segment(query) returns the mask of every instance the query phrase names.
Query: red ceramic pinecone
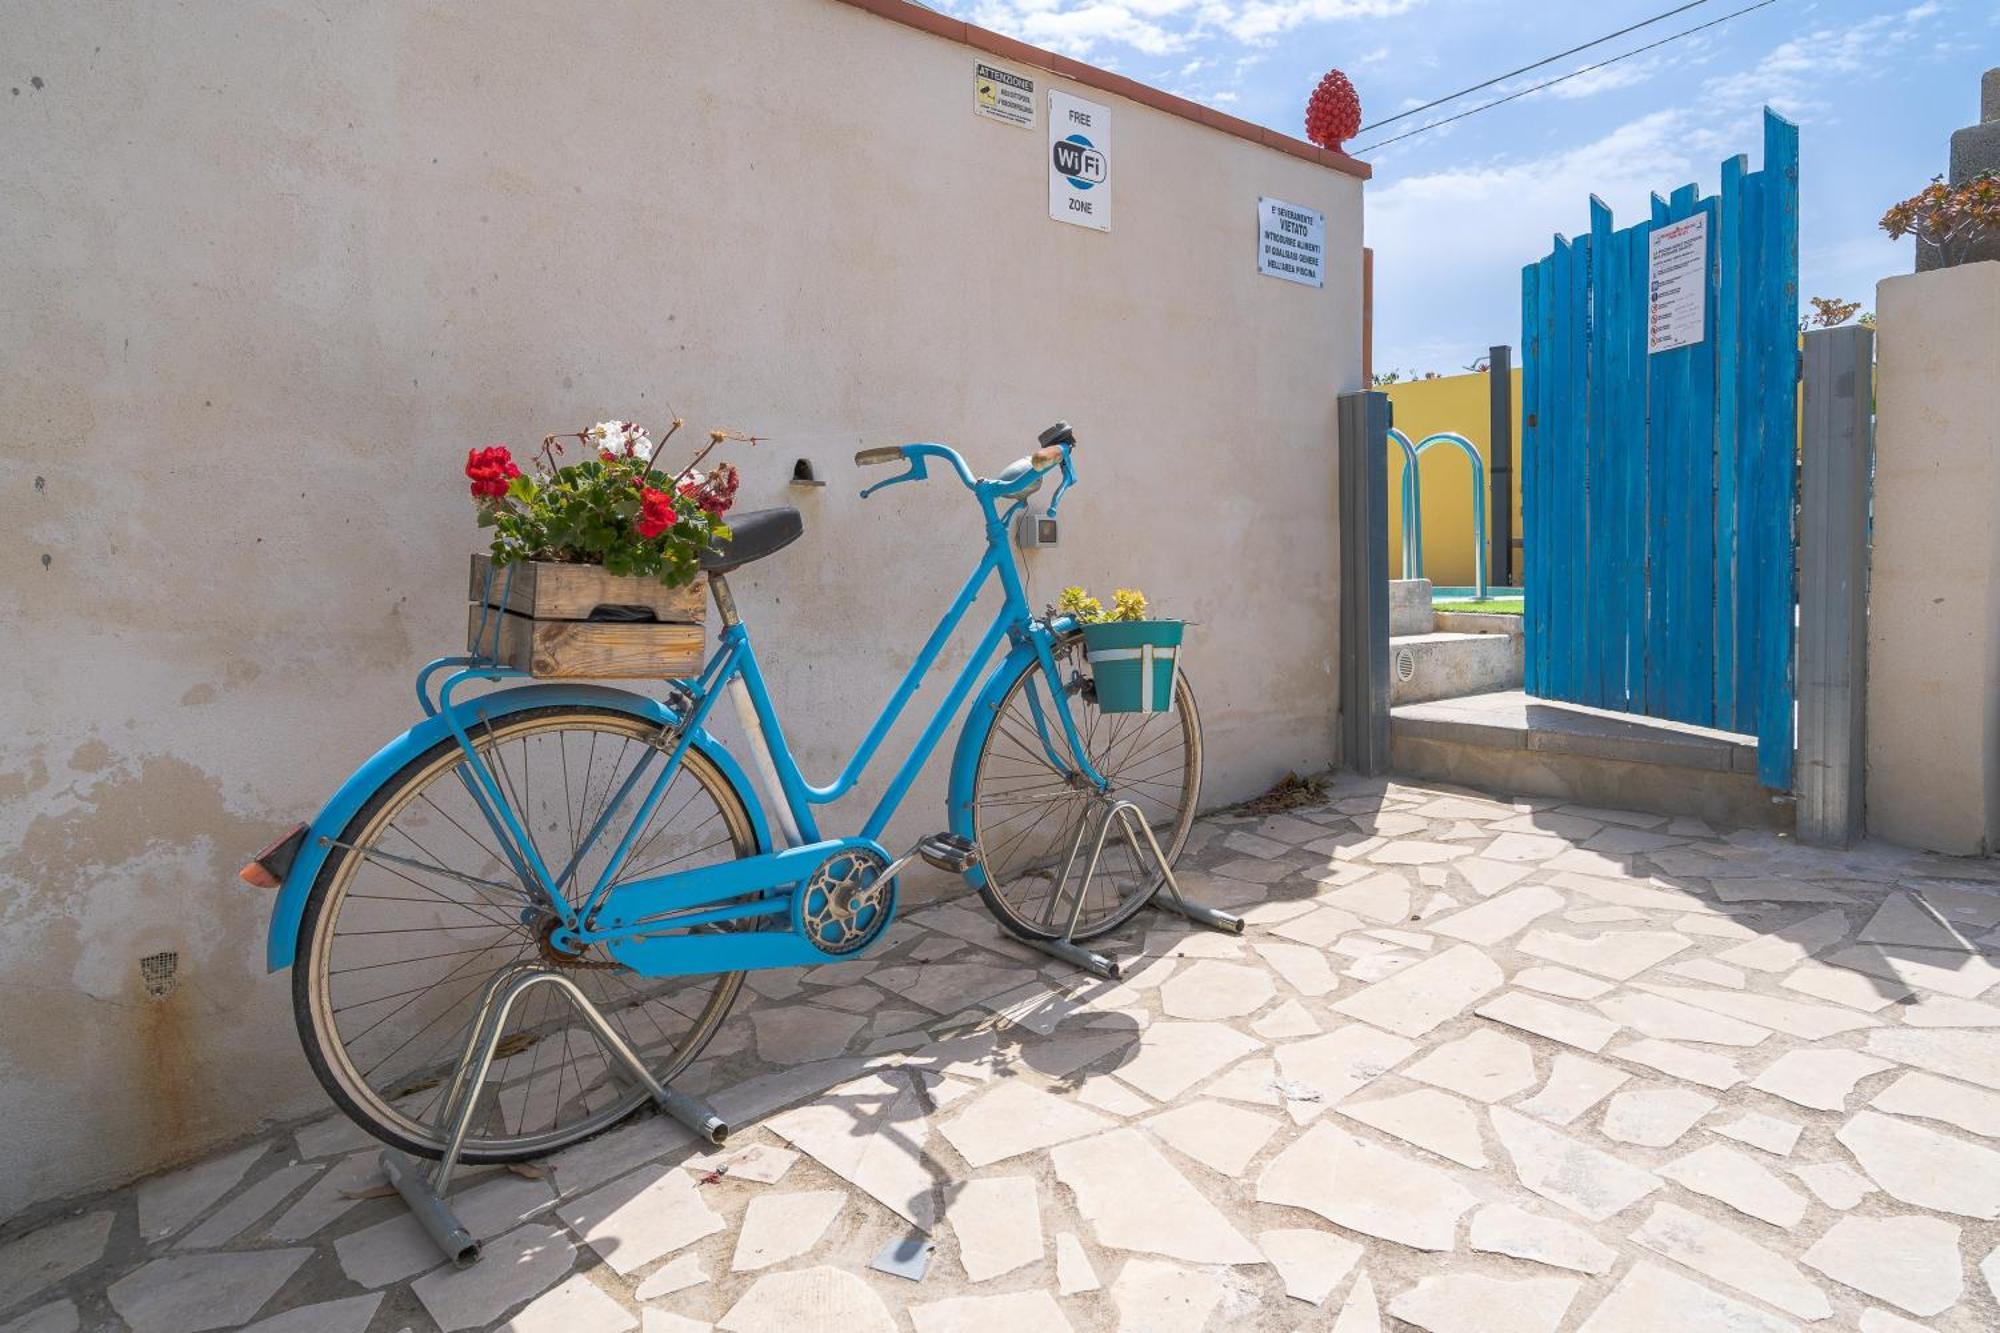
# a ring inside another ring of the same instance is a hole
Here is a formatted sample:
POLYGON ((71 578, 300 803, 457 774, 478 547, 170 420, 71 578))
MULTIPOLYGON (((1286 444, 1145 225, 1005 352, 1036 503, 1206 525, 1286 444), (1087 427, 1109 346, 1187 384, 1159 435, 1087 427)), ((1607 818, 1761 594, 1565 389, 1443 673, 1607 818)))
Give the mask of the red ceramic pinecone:
POLYGON ((1361 127, 1361 110, 1358 95, 1348 78, 1338 70, 1330 70, 1321 80, 1311 96, 1306 110, 1305 127, 1308 139, 1319 146, 1338 151, 1342 143, 1356 135, 1361 127))

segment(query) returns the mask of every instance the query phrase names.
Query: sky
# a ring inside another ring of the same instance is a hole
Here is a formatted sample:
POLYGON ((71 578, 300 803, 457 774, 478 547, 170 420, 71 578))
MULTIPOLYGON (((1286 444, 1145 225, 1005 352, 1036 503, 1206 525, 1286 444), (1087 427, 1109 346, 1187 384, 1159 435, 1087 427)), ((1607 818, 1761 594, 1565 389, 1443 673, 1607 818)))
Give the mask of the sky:
MULTIPOLYGON (((1876 281, 1913 269, 1912 241, 1890 241, 1876 226, 1883 210, 1945 170, 1950 132, 1977 121, 1980 72, 2000 62, 2000 0, 1777 0, 1685 39, 1362 156, 1375 169, 1366 197, 1366 241, 1375 249, 1375 369, 1460 372, 1496 342, 1519 346, 1519 268, 1547 253, 1553 235, 1587 231, 1589 195, 1604 198, 1620 227, 1643 217, 1650 196, 1691 181, 1713 194, 1722 160, 1741 152, 1761 168, 1761 108, 1767 104, 1801 125, 1801 300, 1821 295, 1873 304, 1876 281)), ((932 7, 1301 138, 1305 102, 1323 72, 1338 67, 1356 84, 1368 124, 1672 9, 1683 0, 1026 0, 926 0, 932 7)), ((1737 11, 1754 0, 1708 0, 1685 13, 1351 142, 1350 150, 1737 11)))

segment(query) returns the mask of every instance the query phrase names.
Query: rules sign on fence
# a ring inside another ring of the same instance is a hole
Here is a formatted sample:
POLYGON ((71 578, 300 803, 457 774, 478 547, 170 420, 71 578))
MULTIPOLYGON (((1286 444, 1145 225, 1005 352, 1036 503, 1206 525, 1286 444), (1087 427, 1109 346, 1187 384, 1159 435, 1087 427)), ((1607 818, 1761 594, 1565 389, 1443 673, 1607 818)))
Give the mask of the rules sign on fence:
POLYGON ((1261 274, 1316 287, 1324 287, 1323 262, 1325 238, 1325 218, 1321 212, 1267 197, 1260 197, 1258 213, 1258 269, 1261 274))
POLYGON ((1699 343, 1704 337, 1707 278, 1707 213, 1698 213, 1682 221, 1653 230, 1648 236, 1648 353, 1658 353, 1699 343))

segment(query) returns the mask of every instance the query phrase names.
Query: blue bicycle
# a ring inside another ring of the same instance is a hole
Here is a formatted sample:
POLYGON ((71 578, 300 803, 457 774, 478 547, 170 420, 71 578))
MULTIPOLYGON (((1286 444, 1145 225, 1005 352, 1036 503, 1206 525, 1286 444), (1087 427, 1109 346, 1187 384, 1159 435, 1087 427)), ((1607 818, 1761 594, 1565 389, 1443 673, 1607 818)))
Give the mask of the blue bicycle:
POLYGON ((1117 928, 1150 900, 1166 877, 1130 836, 1106 846, 1095 876, 1069 877, 1087 815, 1115 801, 1136 804, 1171 864, 1193 820, 1203 765, 1198 714, 1184 675, 1166 713, 1100 713, 1073 622, 1033 612, 1009 541, 1013 523, 1051 473, 1060 472, 1046 517, 1073 483, 1074 432, 1057 422, 1030 456, 983 480, 952 449, 929 442, 860 452, 856 464, 906 463, 905 471, 862 492, 926 478, 935 461, 972 492, 985 523, 985 554, 837 778, 815 786, 798 771, 727 575, 792 543, 803 529, 794 508, 735 515, 731 542, 702 560, 722 631, 700 677, 668 682, 664 699, 581 682, 534 682, 457 698, 464 686, 522 675, 474 657, 443 658, 422 669, 416 691, 428 716, 360 767, 319 814, 246 866, 279 886, 267 948, 270 969, 292 968, 295 1020, 314 1071, 336 1103, 378 1138, 414 1154, 490 1164, 541 1155, 609 1128, 653 1096, 547 988, 514 1006, 475 1089, 498 1085, 468 1128, 451 1110, 467 1036, 485 1022, 497 976, 528 967, 559 972, 664 1086, 700 1056, 736 1000, 746 971, 853 959, 881 939, 897 908, 897 874, 916 857, 966 878, 1004 928, 1028 939, 1088 939, 1117 928), (814 810, 851 791, 988 580, 998 576, 1003 604, 861 829, 850 837, 823 834, 814 810), (895 857, 879 842, 912 782, 976 687, 950 766, 948 828, 895 857), (725 695, 738 715, 762 793, 706 724, 725 695))

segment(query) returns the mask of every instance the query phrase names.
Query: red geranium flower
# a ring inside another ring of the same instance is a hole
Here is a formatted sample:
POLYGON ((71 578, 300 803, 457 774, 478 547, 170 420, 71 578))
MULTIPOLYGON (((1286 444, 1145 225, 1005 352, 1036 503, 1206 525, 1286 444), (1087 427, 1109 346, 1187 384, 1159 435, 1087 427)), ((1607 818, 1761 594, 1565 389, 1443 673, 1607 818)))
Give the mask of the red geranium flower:
POLYGON ((642 510, 636 528, 638 535, 647 539, 656 538, 673 526, 678 516, 674 508, 672 494, 650 487, 643 487, 641 495, 642 510))
POLYGON ((469 450, 464 474, 470 479, 472 495, 476 498, 500 498, 506 495, 511 479, 521 475, 521 469, 512 461, 510 451, 506 446, 496 444, 480 449, 469 450))

